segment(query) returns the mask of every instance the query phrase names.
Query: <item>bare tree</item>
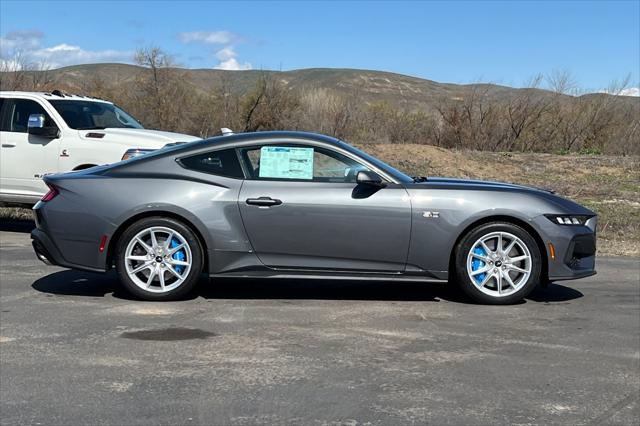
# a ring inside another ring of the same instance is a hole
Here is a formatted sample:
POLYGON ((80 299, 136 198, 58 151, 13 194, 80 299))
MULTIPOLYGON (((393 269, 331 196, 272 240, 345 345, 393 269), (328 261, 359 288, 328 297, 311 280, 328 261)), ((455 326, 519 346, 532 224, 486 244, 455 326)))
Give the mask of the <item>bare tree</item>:
POLYGON ((133 95, 138 114, 147 125, 153 128, 161 128, 173 131, 193 131, 199 127, 193 113, 197 109, 193 109, 193 101, 196 97, 194 90, 183 77, 181 71, 177 68, 171 56, 155 46, 138 50, 134 57, 136 63, 145 68, 145 72, 140 73, 136 82, 136 89, 133 95))
POLYGON ((302 96, 300 100, 302 127, 307 130, 323 133, 339 138, 345 138, 349 133, 349 128, 353 119, 356 107, 352 98, 343 96, 337 92, 325 89, 309 89, 302 96))
POLYGON ((551 102, 551 98, 538 90, 544 77, 540 74, 531 79, 526 86, 526 88, 517 90, 509 99, 507 103, 505 116, 508 128, 505 137, 505 150, 510 151, 518 149, 524 151, 528 151, 536 148, 538 141, 534 131, 549 110, 551 102))
POLYGON ((444 126, 444 131, 440 133, 443 146, 447 147, 496 150, 500 148, 504 140, 504 132, 500 125, 500 110, 497 103, 491 99, 491 86, 486 84, 481 85, 477 84, 469 88, 467 93, 462 96, 453 98, 441 98, 435 108, 444 126))
POLYGON ((290 93, 284 82, 276 80, 271 74, 263 73, 259 78, 253 90, 246 95, 243 102, 242 115, 244 123, 244 131, 248 132, 262 130, 272 130, 288 128, 296 128, 298 121, 293 119, 294 115, 298 112, 299 103, 299 99, 290 93))
POLYGON ((28 57, 17 51, 11 59, 0 59, 0 90, 42 90, 48 88, 51 82, 49 70, 49 66, 43 62, 39 63, 30 61, 28 57))
POLYGON ((576 80, 574 76, 567 70, 553 70, 546 78, 549 90, 557 94, 570 95, 574 95, 578 94, 578 85, 576 80))

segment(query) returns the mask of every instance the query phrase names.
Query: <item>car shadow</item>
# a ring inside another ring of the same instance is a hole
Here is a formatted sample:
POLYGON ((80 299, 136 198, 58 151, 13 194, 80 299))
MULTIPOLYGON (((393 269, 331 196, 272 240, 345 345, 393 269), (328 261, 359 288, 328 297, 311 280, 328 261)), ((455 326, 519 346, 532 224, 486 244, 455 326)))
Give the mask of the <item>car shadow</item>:
POLYGON ((325 300, 380 301, 414 301, 437 302, 444 300, 455 302, 465 302, 464 297, 445 284, 430 284, 415 282, 403 282, 360 280, 285 279, 227 279, 212 280, 211 285, 202 285, 197 288, 197 295, 206 299, 243 299, 254 300, 259 299, 274 300, 325 300))
MULTIPOLYGON (((209 300, 223 299, 244 300, 326 300, 435 302, 444 301, 469 304, 473 302, 453 286, 443 283, 400 282, 336 280, 268 279, 233 279, 229 278, 210 280, 204 275, 198 284, 197 289, 183 300, 195 299, 199 297, 209 300)), ((139 300, 120 287, 115 271, 103 274, 69 270, 64 270, 50 274, 35 281, 32 285, 33 290, 51 295, 68 296, 103 297, 109 294, 116 298, 128 300, 139 300)), ((548 288, 537 288, 526 300, 534 302, 564 302, 583 297, 582 293, 574 289, 558 284, 551 284, 548 288)))
POLYGON ((543 302, 547 303, 562 302, 566 302, 580 298, 584 296, 583 293, 573 288, 556 283, 551 283, 548 287, 538 286, 526 299, 535 302, 543 302))
POLYGON ((3 219, 0 223, 0 231, 5 232, 9 232, 30 233, 36 227, 34 220, 9 219, 3 219))
POLYGON ((71 270, 63 270, 45 276, 37 280, 32 283, 32 288, 39 292, 52 295, 67 296, 102 297, 110 294, 118 298, 130 300, 136 300, 134 296, 129 295, 120 285, 115 270, 105 274, 71 270))

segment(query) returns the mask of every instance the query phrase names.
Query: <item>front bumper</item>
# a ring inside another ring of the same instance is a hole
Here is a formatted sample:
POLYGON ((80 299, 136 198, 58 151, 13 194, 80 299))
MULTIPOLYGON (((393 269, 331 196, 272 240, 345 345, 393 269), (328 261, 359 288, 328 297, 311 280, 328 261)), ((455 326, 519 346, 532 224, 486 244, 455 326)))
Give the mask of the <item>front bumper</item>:
POLYGON ((572 226, 555 224, 543 216, 535 219, 547 250, 548 268, 548 279, 551 281, 568 280, 588 277, 596 274, 595 266, 596 250, 596 236, 597 216, 591 217, 584 226, 572 226), (549 244, 554 245, 555 259, 549 244))

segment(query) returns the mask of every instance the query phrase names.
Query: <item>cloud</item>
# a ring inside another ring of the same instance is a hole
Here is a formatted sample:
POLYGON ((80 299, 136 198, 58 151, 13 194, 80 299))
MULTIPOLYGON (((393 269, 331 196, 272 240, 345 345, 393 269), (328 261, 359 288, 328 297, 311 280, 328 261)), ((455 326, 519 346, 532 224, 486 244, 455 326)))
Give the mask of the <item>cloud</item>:
POLYGON ((227 46, 217 51, 215 55, 220 62, 213 68, 224 70, 248 70, 253 68, 250 63, 246 62, 241 64, 236 60, 237 54, 232 46, 227 46))
POLYGON ((193 32, 183 32, 178 35, 178 39, 184 44, 196 43, 208 45, 216 45, 223 46, 215 52, 214 56, 219 60, 218 64, 214 66, 215 69, 230 70, 247 70, 252 69, 252 65, 248 62, 240 63, 237 58, 237 53, 235 50, 235 45, 244 41, 240 35, 227 31, 197 31, 193 32))
POLYGON ((640 97, 640 87, 629 87, 631 88, 624 89, 618 93, 618 95, 623 96, 627 96, 640 97))
POLYGON ((42 43, 44 36, 42 32, 31 30, 10 32, 0 39, 0 63, 5 67, 14 67, 11 69, 18 69, 24 64, 35 63, 51 68, 57 68, 70 65, 103 62, 131 62, 133 52, 116 50, 85 50, 79 46, 63 43, 46 48, 42 43))
POLYGON ((13 58, 15 59, 4 59, 0 58, 0 71, 4 71, 8 72, 19 71, 23 68, 23 64, 20 60, 13 58))
POLYGON ((215 57, 221 61, 226 61, 230 59, 234 58, 238 55, 235 52, 233 47, 229 46, 227 46, 217 52, 216 53, 215 57))
POLYGON ((39 60, 40 63, 44 63, 54 68, 76 64, 107 62, 131 62, 133 52, 128 51, 110 50, 103 50, 97 51, 85 50, 78 46, 64 44, 60 44, 52 47, 39 49, 31 53, 31 56, 39 60))
POLYGON ((240 64, 234 57, 225 61, 222 61, 214 67, 215 69, 226 70, 234 70, 232 71, 241 70, 252 70, 252 65, 247 62, 240 64))
POLYGON ((17 52, 28 51, 36 49, 40 46, 43 37, 43 33, 33 30, 23 30, 19 31, 8 32, 4 37, 0 37, 0 57, 5 58, 17 52))
POLYGON ((196 43, 213 44, 226 45, 242 41, 242 38, 236 34, 228 31, 197 31, 193 32, 183 32, 178 35, 179 40, 183 43, 196 43))
POLYGON ((625 96, 640 97, 640 87, 630 87, 628 88, 612 90, 610 89, 608 90, 606 89, 598 91, 598 93, 605 93, 613 95, 621 96, 625 96))

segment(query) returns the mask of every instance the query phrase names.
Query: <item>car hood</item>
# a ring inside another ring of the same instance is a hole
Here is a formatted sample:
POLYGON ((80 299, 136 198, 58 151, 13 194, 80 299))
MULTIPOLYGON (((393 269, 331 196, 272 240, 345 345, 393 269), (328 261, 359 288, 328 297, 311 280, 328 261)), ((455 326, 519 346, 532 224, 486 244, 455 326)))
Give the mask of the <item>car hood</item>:
POLYGON ((82 130, 78 131, 81 138, 89 140, 98 140, 111 143, 117 143, 132 148, 137 148, 158 149, 164 147, 166 144, 176 142, 189 142, 201 139, 191 135, 156 130, 123 128, 107 128, 98 130, 82 130))
POLYGON ((440 177, 429 177, 426 181, 415 184, 418 186, 424 185, 429 186, 444 186, 453 189, 509 189, 533 191, 538 191, 548 193, 554 193, 552 190, 528 186, 514 184, 501 182, 465 179, 448 178, 440 177))
POLYGON ((499 182, 448 178, 430 177, 425 181, 416 183, 409 185, 413 189, 437 189, 460 190, 483 191, 489 191, 493 190, 497 191, 514 192, 530 195, 539 200, 544 200, 552 207, 548 209, 547 213, 567 213, 574 214, 595 215, 594 212, 586 208, 571 200, 555 195, 553 191, 534 187, 499 182))

